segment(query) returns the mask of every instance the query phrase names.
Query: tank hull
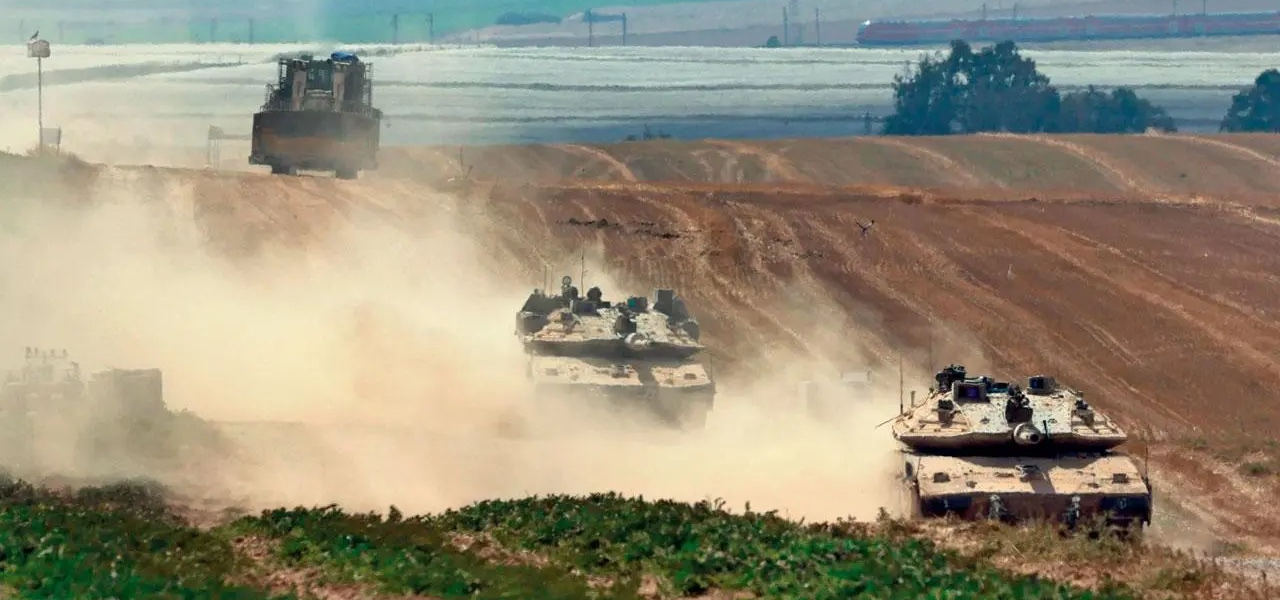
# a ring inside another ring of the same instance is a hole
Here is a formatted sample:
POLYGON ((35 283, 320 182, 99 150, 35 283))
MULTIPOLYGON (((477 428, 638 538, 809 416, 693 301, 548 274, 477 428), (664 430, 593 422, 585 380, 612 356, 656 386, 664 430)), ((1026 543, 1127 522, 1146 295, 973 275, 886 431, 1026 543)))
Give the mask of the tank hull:
POLYGON ((933 518, 951 515, 967 520, 996 519, 1007 522, 1044 521, 1069 524, 1082 523, 1101 517, 1108 525, 1128 527, 1150 524, 1152 508, 1152 493, 1148 482, 1132 459, 1126 456, 1079 454, 1050 457, 1008 456, 951 457, 906 453, 904 481, 908 489, 913 516, 933 518))
MULTIPOLYGON (((943 454, 955 453, 1012 454, 1027 453, 1029 448, 1012 444, 1010 434, 1003 432, 968 432, 951 435, 941 435, 934 433, 899 433, 895 431, 895 437, 904 444, 918 451, 943 454)), ((1127 438, 1121 434, 1107 436, 1097 435, 1082 435, 1071 432, 1055 434, 1052 440, 1052 450, 1058 452, 1102 451, 1112 449, 1124 443, 1127 438)))
POLYGON ((332 111, 310 111, 270 110, 255 113, 253 123, 250 164, 271 166, 274 172, 290 172, 298 170, 336 171, 341 175, 353 176, 360 170, 373 170, 377 168, 377 152, 380 142, 379 119, 367 114, 332 111))
POLYGON ((541 402, 554 402, 600 408, 616 413, 644 413, 661 421, 684 428, 701 428, 714 405, 715 386, 705 366, 697 362, 670 360, 636 360, 621 362, 594 357, 538 356, 531 356, 529 374, 536 398, 541 402))

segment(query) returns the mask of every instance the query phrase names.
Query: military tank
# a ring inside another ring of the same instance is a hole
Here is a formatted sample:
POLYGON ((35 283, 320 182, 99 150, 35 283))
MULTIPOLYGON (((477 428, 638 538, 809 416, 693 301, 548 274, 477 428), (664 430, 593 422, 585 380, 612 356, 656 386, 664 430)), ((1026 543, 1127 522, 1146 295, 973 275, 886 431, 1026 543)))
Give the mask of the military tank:
POLYGON ((1074 527, 1084 519, 1101 518, 1109 525, 1125 528, 1150 524, 1152 508, 1150 480, 1131 457, 1114 451, 1128 436, 1112 419, 1094 409, 1080 392, 1058 383, 1054 377, 1043 375, 1028 377, 1025 392, 1020 385, 983 376, 970 377, 963 366, 951 365, 935 374, 936 382, 920 405, 914 402, 891 422, 893 435, 904 447, 905 463, 903 477, 907 485, 910 511, 917 517, 937 517, 953 514, 965 519, 993 518, 1008 522, 1041 520, 1056 521, 1074 527))
POLYGON ((92 374, 86 379, 78 363, 71 360, 68 352, 27 347, 23 367, 6 372, 0 398, 0 464, 20 471, 41 470, 51 462, 77 465, 88 470, 97 470, 96 466, 109 464, 115 468, 141 457, 168 453, 165 447, 151 445, 170 423, 172 415, 164 405, 161 370, 155 369, 111 369, 92 374))
POLYGON ((528 356, 528 374, 536 398, 588 402, 621 410, 636 409, 680 429, 702 428, 714 403, 716 387, 711 370, 697 356, 705 347, 700 342, 700 328, 681 298, 671 289, 657 289, 651 304, 648 297, 633 296, 620 303, 606 301, 599 287, 592 287, 583 298, 569 275, 562 278, 560 294, 551 295, 535 288, 517 314, 516 331, 528 356))

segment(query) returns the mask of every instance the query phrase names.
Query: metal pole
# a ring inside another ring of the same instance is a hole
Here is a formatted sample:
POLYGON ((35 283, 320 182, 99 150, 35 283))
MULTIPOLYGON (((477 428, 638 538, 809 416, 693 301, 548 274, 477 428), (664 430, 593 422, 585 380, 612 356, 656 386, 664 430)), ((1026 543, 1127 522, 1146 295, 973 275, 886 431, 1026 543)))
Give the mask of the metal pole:
POLYGON ((588 24, 588 43, 589 47, 593 47, 593 26, 594 20, 590 8, 585 12, 585 16, 588 24))
POLYGON ((434 16, 432 12, 427 15, 429 30, 429 44, 434 45, 434 16))
POLYGON ((820 9, 815 6, 815 43, 817 46, 821 46, 821 30, 820 9))
POLYGON ((393 15, 392 22, 392 45, 400 43, 398 37, 399 25, 399 17, 398 13, 393 15))
POLYGON ((789 45, 789 19, 787 9, 788 8, 784 6, 782 9, 783 15, 783 28, 784 32, 783 41, 783 45, 785 46, 789 45))
POLYGON ((255 22, 253 18, 250 18, 248 21, 249 30, 248 31, 248 41, 250 45, 254 44, 255 38, 255 22))
POLYGON ((42 79, 42 58, 37 57, 38 69, 38 154, 44 155, 43 132, 43 122, 42 79))
POLYGON ((624 12, 622 15, 622 45, 626 47, 627 43, 628 25, 627 14, 624 12))

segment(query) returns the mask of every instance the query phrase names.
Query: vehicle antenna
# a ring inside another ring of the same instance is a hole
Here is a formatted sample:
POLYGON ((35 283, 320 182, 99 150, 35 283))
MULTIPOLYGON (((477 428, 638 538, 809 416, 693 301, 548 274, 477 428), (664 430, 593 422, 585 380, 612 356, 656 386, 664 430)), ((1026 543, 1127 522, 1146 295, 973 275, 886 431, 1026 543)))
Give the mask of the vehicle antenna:
POLYGON ((903 359, 901 353, 899 356, 899 376, 900 374, 899 382, 900 386, 899 393, 899 414, 902 414, 903 410, 904 395, 903 388, 904 383, 903 374, 903 359))
POLYGON ((585 249, 581 249, 581 272, 580 283, 581 289, 586 289, 585 272, 586 272, 585 265, 585 249))

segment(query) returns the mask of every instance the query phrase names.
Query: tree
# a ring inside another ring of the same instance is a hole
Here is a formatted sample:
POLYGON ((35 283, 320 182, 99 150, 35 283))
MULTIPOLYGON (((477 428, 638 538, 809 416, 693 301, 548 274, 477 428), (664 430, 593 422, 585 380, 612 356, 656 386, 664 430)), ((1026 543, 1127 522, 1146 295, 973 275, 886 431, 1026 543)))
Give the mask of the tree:
POLYGON ((1020 56, 1014 43, 1006 41, 975 53, 966 42, 952 41, 950 54, 944 58, 941 54, 921 57, 915 76, 894 76, 895 113, 886 120, 884 133, 894 135, 933 135, 987 131, 1031 132, 1043 130, 1047 125, 1047 118, 1055 112, 1057 96, 1048 79, 1037 71, 1034 61, 1020 56))
POLYGON ((1152 126, 1172 131, 1175 123, 1163 110, 1140 98, 1130 89, 1120 88, 1107 95, 1094 89, 1062 98, 1047 76, 1039 72, 1034 61, 1021 56, 1014 42, 1006 41, 975 52, 966 42, 952 41, 950 54, 945 57, 938 53, 921 57, 914 75, 897 75, 893 81, 895 112, 886 119, 883 132, 889 135, 938 135, 994 131, 1017 133, 1083 131, 1094 132, 1141 132, 1152 126))
POLYGON ((1280 72, 1273 68, 1262 72, 1255 80, 1254 85, 1234 95, 1232 103, 1220 125, 1220 131, 1237 132, 1280 132, 1280 72))
POLYGON ((1122 133, 1141 133, 1151 128, 1167 131, 1176 131, 1174 120, 1161 108, 1138 96, 1133 90, 1126 88, 1117 88, 1108 95, 1091 86, 1085 91, 1068 94, 1062 98, 1057 118, 1056 130, 1063 132, 1122 133))

